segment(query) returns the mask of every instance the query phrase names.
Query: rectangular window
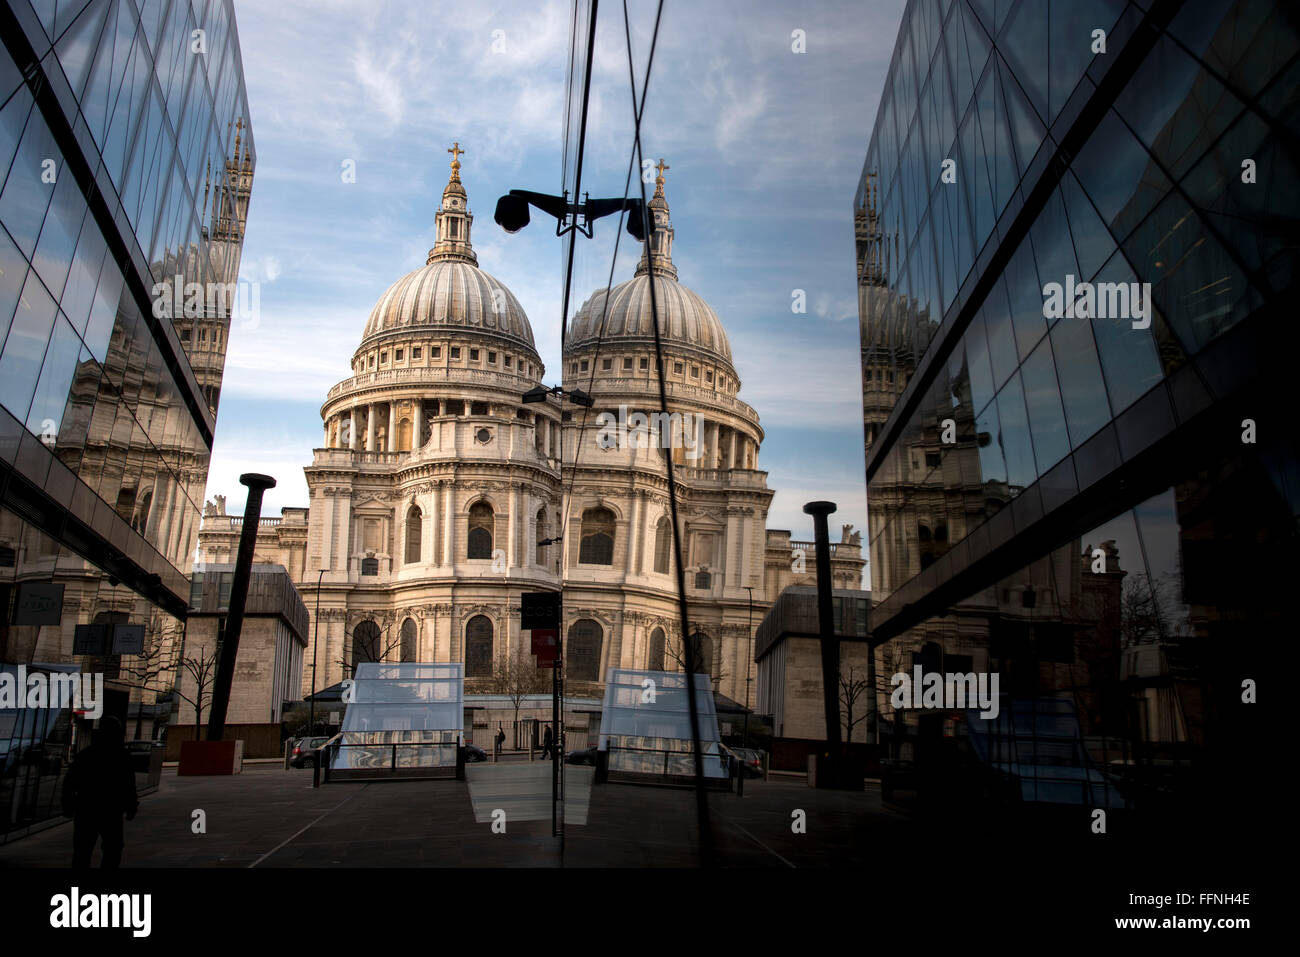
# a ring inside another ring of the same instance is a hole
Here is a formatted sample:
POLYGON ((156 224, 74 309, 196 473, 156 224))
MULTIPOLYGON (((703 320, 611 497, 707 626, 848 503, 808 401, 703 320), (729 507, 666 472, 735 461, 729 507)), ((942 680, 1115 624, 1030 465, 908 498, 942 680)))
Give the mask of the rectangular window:
POLYGON ((432 346, 431 349, 431 358, 435 359, 440 357, 441 353, 441 346, 432 346))
POLYGON ((584 372, 588 371, 589 365, 589 361, 584 359, 580 361, 580 371, 584 372))
POLYGON ((504 368, 511 368, 513 360, 511 356, 503 356, 503 362, 504 368))
POLYGON ((376 357, 372 354, 369 358, 369 365, 371 369, 375 368, 376 364, 376 357))
POLYGON ((402 360, 404 352, 402 349, 396 349, 394 352, 394 361, 398 361, 402 360))
POLYGON ((460 359, 460 355, 461 351, 460 347, 451 347, 450 352, 450 359, 456 360, 460 359))
POLYGON ((674 374, 678 375, 682 374, 683 370, 683 363, 679 362, 675 362, 673 368, 674 374))
POLYGON ((648 358, 642 357, 639 363, 639 367, 642 372, 648 369, 648 358))
POLYGON ((470 361, 478 361, 480 353, 480 349, 472 348, 470 350, 470 361))
POLYGON ((381 363, 387 361, 387 352, 380 352, 379 356, 379 360, 381 363))
POLYGON ((448 230, 448 235, 450 239, 458 239, 458 230, 459 222, 456 218, 449 219, 448 230))
POLYGON ((602 360, 602 371, 612 371, 612 358, 606 358, 602 360))
POLYGON ((496 354, 493 350, 488 352, 487 360, 489 364, 496 364, 496 354))
POLYGON ((691 369, 690 374, 692 378, 698 378, 700 373, 700 368, 697 366, 692 366, 691 369))
POLYGON ((705 372, 705 378, 707 383, 712 383, 714 378, 714 373, 710 370, 705 372))
POLYGON ((624 357, 623 362, 623 371, 631 371, 633 367, 633 361, 631 357, 624 357))
POLYGON ((422 347, 412 347, 412 360, 418 360, 422 358, 422 347))

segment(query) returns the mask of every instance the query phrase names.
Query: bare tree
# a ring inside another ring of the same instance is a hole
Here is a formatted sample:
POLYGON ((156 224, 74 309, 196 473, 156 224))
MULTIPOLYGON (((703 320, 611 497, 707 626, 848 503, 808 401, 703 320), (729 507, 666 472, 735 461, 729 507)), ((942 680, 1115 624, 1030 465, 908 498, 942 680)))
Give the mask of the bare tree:
POLYGON ((182 659, 182 666, 194 681, 195 687, 194 697, 187 696, 181 689, 183 682, 177 681, 176 693, 184 700, 195 708, 195 740, 199 740, 199 730, 202 722, 201 717, 205 701, 211 695, 208 689, 214 683, 217 658, 215 651, 209 655, 205 646, 201 646, 197 656, 187 656, 182 659))
MULTIPOLYGON (((168 642, 167 628, 159 611, 155 610, 150 613, 145 629, 145 639, 141 654, 137 656, 124 656, 120 667, 119 680, 141 691, 152 691, 156 693, 161 690, 156 684, 161 677, 172 669, 172 662, 167 660, 168 642)), ((141 694, 134 737, 139 740, 141 734, 144 700, 141 694)))
POLYGON ((493 692, 508 697, 514 707, 515 745, 518 748, 517 731, 520 708, 523 700, 527 695, 546 691, 550 681, 543 670, 537 667, 535 656, 519 645, 514 654, 504 653, 497 658, 493 665, 491 684, 493 692))
MULTIPOLYGON (((697 632, 691 636, 691 644, 694 650, 694 674, 709 674, 713 691, 717 692, 723 680, 729 673, 720 665, 714 673, 713 662, 704 660, 707 656, 700 640, 706 636, 697 632)), ((665 657, 676 665, 676 670, 684 672, 686 668, 686 654, 683 642, 679 639, 665 642, 665 657)))
POLYGON ((400 654, 401 645, 400 638, 392 634, 393 622, 382 630, 358 630, 367 622, 363 622, 346 635, 351 641, 345 644, 345 652, 349 643, 352 649, 352 658, 350 662, 346 656, 337 660, 345 675, 349 674, 355 677, 356 666, 362 663, 383 662, 396 652, 400 654))
POLYGON ((839 692, 840 704, 844 711, 844 742, 851 742, 853 731, 856 725, 866 720, 869 712, 866 708, 858 718, 853 717, 858 700, 871 692, 865 674, 859 676, 856 667, 851 665, 846 672, 842 669, 839 676, 839 692))

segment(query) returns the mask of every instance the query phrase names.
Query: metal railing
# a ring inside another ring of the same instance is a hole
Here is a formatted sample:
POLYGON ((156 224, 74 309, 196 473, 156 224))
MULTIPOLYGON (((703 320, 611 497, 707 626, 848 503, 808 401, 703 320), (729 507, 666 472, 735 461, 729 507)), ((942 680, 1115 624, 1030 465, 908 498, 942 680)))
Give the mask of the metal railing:
POLYGON ((385 773, 389 776, 414 776, 426 773, 454 769, 456 780, 464 779, 465 746, 457 741, 443 742, 343 742, 341 732, 316 749, 314 765, 313 788, 342 774, 364 776, 385 773), (387 756, 387 762, 370 761, 360 766, 337 767, 338 758, 343 749, 356 749, 369 758, 387 756), (431 748, 455 750, 455 762, 423 763, 417 757, 431 748), (418 759, 412 762, 399 762, 399 751, 409 756, 412 751, 418 759))

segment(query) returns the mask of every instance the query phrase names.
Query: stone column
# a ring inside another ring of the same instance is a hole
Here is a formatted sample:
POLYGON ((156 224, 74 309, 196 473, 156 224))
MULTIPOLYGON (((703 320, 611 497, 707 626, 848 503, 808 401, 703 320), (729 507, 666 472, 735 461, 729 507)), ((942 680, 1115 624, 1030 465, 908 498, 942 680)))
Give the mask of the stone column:
POLYGON ((411 447, 412 451, 422 447, 422 436, 424 420, 424 401, 422 397, 415 400, 415 411, 412 432, 412 443, 411 447))
POLYGON ((442 508, 444 524, 443 541, 443 564, 449 567, 454 563, 454 508, 451 481, 443 483, 443 499, 442 508))
POLYGON ((730 429, 728 459, 727 467, 729 470, 737 467, 736 457, 737 451, 737 433, 735 429, 730 429))
POLYGON ((510 489, 508 511, 507 569, 517 567, 518 563, 517 548, 518 517, 519 511, 519 491, 517 486, 512 485, 510 489))
POLYGON ((636 489, 632 492, 630 515, 628 524, 627 557, 625 564, 628 574, 640 574, 640 553, 644 548, 642 531, 640 525, 640 512, 642 505, 641 498, 636 489))
POLYGON ((358 446, 358 429, 356 408, 354 405, 349 411, 349 425, 348 434, 349 443, 348 447, 352 450, 357 450, 358 446))
POLYGON ((330 422, 329 418, 325 418, 323 425, 323 447, 330 448, 330 422))
POLYGON ((395 403, 391 399, 388 404, 388 415, 387 448, 383 451, 393 452, 397 450, 396 435, 396 412, 395 403))
POLYGON ((374 451, 376 438, 375 433, 375 416, 376 406, 370 403, 367 407, 367 417, 366 438, 365 447, 367 451, 374 451))
POLYGON ((436 550, 437 500, 436 485, 432 491, 423 496, 425 513, 424 524, 422 528, 421 556, 424 561, 432 565, 438 564, 438 556, 436 550))
POLYGON ((333 540, 333 497, 328 495, 326 488, 321 488, 318 495, 321 523, 321 542, 320 559, 322 568, 333 570, 334 566, 332 562, 333 540))

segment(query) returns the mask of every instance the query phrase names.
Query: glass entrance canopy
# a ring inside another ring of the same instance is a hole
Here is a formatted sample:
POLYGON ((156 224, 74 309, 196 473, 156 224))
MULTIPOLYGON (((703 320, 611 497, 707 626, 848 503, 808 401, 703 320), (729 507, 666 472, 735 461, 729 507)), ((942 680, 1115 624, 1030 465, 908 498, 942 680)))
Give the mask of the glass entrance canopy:
MULTIPOLYGON (((608 771, 673 776, 689 776, 695 774, 687 681, 685 673, 616 669, 610 669, 603 703, 599 748, 608 752, 608 771)), ((715 704, 709 675, 697 674, 695 678, 695 701, 698 714, 705 777, 725 779, 728 775, 726 756, 721 747, 715 704)))
POLYGON ((364 663, 357 665, 353 699, 347 706, 339 743, 332 751, 331 768, 341 770, 385 770, 456 767, 456 751, 464 724, 463 673, 461 663, 364 663))

